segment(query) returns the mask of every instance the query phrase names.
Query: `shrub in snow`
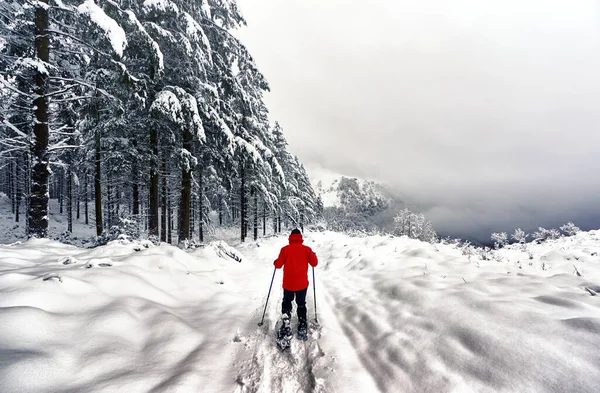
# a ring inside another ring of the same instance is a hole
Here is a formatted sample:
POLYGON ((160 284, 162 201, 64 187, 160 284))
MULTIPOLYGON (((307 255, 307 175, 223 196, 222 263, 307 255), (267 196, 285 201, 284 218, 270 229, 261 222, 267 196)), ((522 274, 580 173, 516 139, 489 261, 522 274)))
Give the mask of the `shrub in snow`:
POLYGON ((83 245, 84 242, 85 244, 85 240, 73 235, 71 232, 66 231, 57 236, 54 236, 53 239, 62 243, 72 245, 79 246, 83 245))
POLYGON ((561 232, 556 229, 547 229, 540 227, 539 227, 537 231, 533 232, 532 236, 535 242, 540 243, 546 240, 551 239, 557 239, 561 237, 561 232))
POLYGON ((504 247, 507 243, 508 245, 508 236, 506 232, 502 232, 500 233, 492 233, 491 238, 491 239, 494 243, 495 250, 504 247))
POLYGON ((242 254, 240 253, 234 248, 230 246, 224 241, 220 240, 211 242, 209 246, 213 248, 217 255, 223 258, 230 258, 238 262, 242 262, 242 254))
POLYGON ((520 244, 524 244, 529 234, 526 234, 521 228, 517 228, 512 235, 512 239, 516 242, 520 244))
POLYGON ((560 227, 560 230, 567 236, 572 236, 576 234, 581 231, 573 222, 568 222, 568 223, 560 227))
POLYGON ((141 243, 145 248, 149 248, 149 246, 156 245, 160 245, 160 241, 159 237, 154 235, 150 235, 147 240, 145 240, 141 241, 141 243))
POLYGON ((562 235, 558 229, 550 229, 550 239, 558 239, 563 236, 562 235))
POLYGON ((310 231, 315 232, 323 232, 327 230, 326 224, 324 223, 319 223, 317 224, 310 225, 306 228, 310 231))
POLYGON ((185 240, 181 242, 178 246, 183 249, 194 249, 203 248, 205 247, 204 243, 198 241, 194 239, 190 239, 192 240, 185 240))
POLYGON ((479 250, 468 241, 465 241, 463 244, 459 245, 462 255, 467 256, 469 261, 471 261, 471 257, 475 255, 478 251, 479 250))
POLYGON ((128 242, 134 239, 138 239, 140 236, 139 226, 137 221, 130 219, 121 217, 119 220, 119 224, 111 226, 108 230, 104 231, 102 235, 94 239, 92 247, 95 247, 105 245, 111 241, 116 240, 120 240, 123 242, 127 241, 128 242))

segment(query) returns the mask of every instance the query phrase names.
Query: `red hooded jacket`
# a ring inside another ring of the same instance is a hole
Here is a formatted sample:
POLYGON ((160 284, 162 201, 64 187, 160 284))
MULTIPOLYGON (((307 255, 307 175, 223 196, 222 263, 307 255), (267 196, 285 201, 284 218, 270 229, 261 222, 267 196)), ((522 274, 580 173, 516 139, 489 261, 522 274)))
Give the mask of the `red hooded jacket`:
POLYGON ((297 233, 289 235, 289 245, 283 247, 280 252, 279 257, 275 260, 274 265, 277 269, 283 267, 283 288, 289 291, 299 291, 307 288, 309 284, 308 279, 308 265, 316 267, 318 263, 317 257, 310 247, 303 245, 303 239, 302 235, 297 233))

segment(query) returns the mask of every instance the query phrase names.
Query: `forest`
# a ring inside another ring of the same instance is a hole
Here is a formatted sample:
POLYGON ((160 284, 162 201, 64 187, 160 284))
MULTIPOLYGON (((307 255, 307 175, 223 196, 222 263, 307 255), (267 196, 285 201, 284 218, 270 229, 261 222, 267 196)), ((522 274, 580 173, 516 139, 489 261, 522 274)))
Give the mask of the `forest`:
POLYGON ((241 240, 280 231, 285 227, 304 227, 322 214, 322 203, 313 190, 306 171, 299 159, 289 152, 282 126, 270 120, 264 97, 270 86, 243 44, 231 32, 246 24, 234 0, 30 0, 18 1, 0 1, 0 191, 10 197, 16 221, 25 220, 26 236, 48 237, 48 199, 57 199, 68 218, 68 231, 72 231, 73 219, 85 218, 85 224, 95 225, 97 237, 122 231, 146 232, 153 239, 181 244, 203 240, 207 230, 216 226, 238 226, 241 240))

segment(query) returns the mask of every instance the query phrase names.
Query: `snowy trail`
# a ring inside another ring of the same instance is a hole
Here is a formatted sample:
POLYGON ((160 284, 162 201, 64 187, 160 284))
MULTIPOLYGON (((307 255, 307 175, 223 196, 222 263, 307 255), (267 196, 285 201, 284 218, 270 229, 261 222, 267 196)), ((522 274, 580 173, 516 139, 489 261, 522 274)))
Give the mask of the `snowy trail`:
MULTIPOLYGON (((332 273, 333 278, 327 279, 329 272, 321 268, 327 263, 327 252, 321 249, 319 244, 309 245, 313 246, 318 255, 324 255, 316 271, 317 283, 317 301, 319 329, 312 329, 308 341, 304 343, 294 338, 292 342, 291 353, 286 352, 282 353, 276 348, 274 336, 278 327, 277 323, 281 315, 282 292, 281 287, 281 271, 277 271, 273 290, 277 296, 269 301, 265 324, 247 339, 246 352, 240 355, 240 373, 237 379, 239 386, 235 393, 303 392, 325 393, 334 392, 380 392, 375 382, 369 375, 360 356, 360 351, 347 328, 352 323, 333 310, 338 307, 335 300, 341 295, 330 296, 328 281, 336 282, 337 273, 332 273)), ((284 237, 269 250, 262 246, 258 254, 246 253, 256 259, 256 266, 270 267, 274 258, 278 253, 278 248, 285 244, 284 237)), ((314 322, 314 292, 311 271, 309 271, 310 286, 307 296, 308 318, 314 322)), ((269 276, 265 267, 260 275, 264 277, 269 276)), ((295 315, 292 325, 295 329, 295 315)))
MULTIPOLYGON (((324 356, 317 341, 320 336, 320 329, 310 329, 309 338, 305 343, 295 338, 296 317, 292 317, 292 326, 294 330, 294 338, 290 349, 282 352, 276 347, 275 336, 281 314, 281 306, 283 294, 281 288, 281 270, 276 275, 263 326, 259 327, 255 325, 254 331, 247 337, 240 340, 244 343, 244 349, 238 355, 238 359, 235 363, 239 369, 239 373, 236 379, 238 386, 235 393, 299 392, 306 393, 328 393, 322 379, 317 378, 315 374, 318 370, 319 359, 324 356)), ((277 254, 267 253, 255 266, 262 266, 260 275, 266 277, 267 267, 272 267, 272 261, 277 254)), ((255 322, 260 321, 264 303, 254 311, 258 316, 255 322)))

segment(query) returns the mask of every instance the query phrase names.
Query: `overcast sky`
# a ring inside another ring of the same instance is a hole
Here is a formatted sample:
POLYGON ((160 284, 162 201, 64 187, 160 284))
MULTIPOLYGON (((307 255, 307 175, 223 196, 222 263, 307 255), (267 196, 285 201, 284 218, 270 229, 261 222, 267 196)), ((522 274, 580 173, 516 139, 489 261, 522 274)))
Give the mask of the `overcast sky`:
POLYGON ((551 226, 571 220, 586 228, 600 228, 600 1, 577 0, 411 0, 237 0, 249 25, 239 33, 272 87, 266 99, 273 119, 282 123, 292 151, 311 169, 320 167, 338 173, 381 181, 392 186, 407 203, 424 211, 443 234, 487 238, 490 231, 511 230, 515 227, 551 226))

